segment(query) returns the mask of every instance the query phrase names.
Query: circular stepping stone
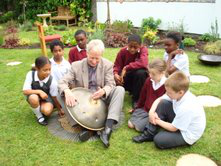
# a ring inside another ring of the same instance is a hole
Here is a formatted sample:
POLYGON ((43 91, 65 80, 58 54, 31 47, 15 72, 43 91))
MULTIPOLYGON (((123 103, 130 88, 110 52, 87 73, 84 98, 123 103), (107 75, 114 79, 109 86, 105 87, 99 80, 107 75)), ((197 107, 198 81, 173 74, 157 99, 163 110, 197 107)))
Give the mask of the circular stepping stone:
MULTIPOLYGON (((81 127, 77 126, 78 127, 71 127, 71 126, 67 120, 65 116, 61 118, 58 116, 57 112, 54 112, 51 116, 48 121, 48 129, 51 134, 57 137, 65 140, 69 140, 79 142, 79 135, 81 131, 81 127)), ((114 128, 113 130, 117 129, 119 126, 123 124, 124 117, 124 113, 122 112, 121 111, 119 122, 114 128)), ((94 135, 87 141, 93 141, 99 139, 99 137, 98 135, 94 135)))
POLYGON ((177 160, 176 165, 177 166, 217 166, 217 164, 215 162, 208 158, 204 156, 197 154, 186 154, 188 155, 181 156, 181 158, 177 160))
POLYGON ((23 62, 14 61, 16 62, 11 62, 6 65, 8 66, 13 66, 21 64, 23 62))
POLYGON ((201 104, 205 107, 216 107, 221 105, 221 100, 217 97, 207 95, 203 95, 201 96, 197 96, 197 98, 201 104))
POLYGON ((206 83, 210 81, 208 77, 200 75, 191 75, 190 78, 190 82, 195 83, 206 83))

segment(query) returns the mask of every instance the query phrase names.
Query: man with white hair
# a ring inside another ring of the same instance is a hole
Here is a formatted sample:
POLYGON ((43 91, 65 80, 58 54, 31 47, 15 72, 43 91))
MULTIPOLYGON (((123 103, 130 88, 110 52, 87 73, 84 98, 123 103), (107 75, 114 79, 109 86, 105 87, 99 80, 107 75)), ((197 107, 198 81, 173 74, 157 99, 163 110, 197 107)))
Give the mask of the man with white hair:
MULTIPOLYGON (((92 97, 94 100, 102 98, 102 100, 105 100, 105 103, 108 103, 108 113, 106 121, 104 130, 101 131, 100 137, 105 147, 109 147, 109 141, 112 130, 113 125, 117 123, 119 119, 120 113, 122 109, 123 105, 125 91, 123 87, 119 86, 116 86, 114 79, 113 70, 113 63, 101 57, 105 48, 103 42, 97 39, 89 42, 87 46, 87 58, 82 59, 81 61, 77 61, 72 63, 71 69, 59 82, 58 86, 60 95, 64 97, 62 101, 65 101, 68 106, 75 106, 75 100, 73 95, 68 85, 70 84, 74 84, 74 87, 82 87, 90 89, 93 93, 92 97)), ((80 140, 85 141, 89 139, 90 135, 88 130, 84 130, 80 135, 80 140)), ((70 116, 68 111, 65 108, 64 111, 72 126, 76 124, 76 123, 70 116)))

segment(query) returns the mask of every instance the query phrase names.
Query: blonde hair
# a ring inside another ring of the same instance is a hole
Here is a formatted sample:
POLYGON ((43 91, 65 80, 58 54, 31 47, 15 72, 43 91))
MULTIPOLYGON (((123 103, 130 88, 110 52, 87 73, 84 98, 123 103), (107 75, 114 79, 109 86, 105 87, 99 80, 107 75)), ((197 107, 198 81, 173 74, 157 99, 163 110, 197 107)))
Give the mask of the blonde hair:
POLYGON ((187 76, 181 71, 176 71, 178 72, 175 72, 169 76, 165 83, 165 87, 168 87, 172 89, 173 91, 178 92, 182 90, 186 92, 189 88, 189 80, 187 76))
POLYGON ((152 60, 148 67, 148 69, 155 69, 160 72, 161 72, 161 73, 166 71, 167 66, 165 61, 159 58, 155 58, 157 59, 152 60))
POLYGON ((91 40, 88 44, 87 46, 87 50, 88 54, 91 50, 94 50, 99 51, 103 53, 105 48, 104 44, 101 40, 97 39, 93 39, 95 40, 91 40))

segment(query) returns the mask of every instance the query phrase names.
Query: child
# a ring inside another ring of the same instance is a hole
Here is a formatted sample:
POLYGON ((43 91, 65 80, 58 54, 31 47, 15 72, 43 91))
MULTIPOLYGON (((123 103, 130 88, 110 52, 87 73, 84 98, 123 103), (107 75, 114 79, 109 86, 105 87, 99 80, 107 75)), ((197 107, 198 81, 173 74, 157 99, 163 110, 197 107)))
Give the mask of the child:
POLYGON ((164 42, 165 47, 164 60, 166 61, 167 65, 167 74, 169 75, 178 70, 183 71, 186 75, 188 77, 190 76, 189 69, 189 63, 188 56, 182 51, 184 50, 179 49, 179 45, 182 39, 180 33, 176 32, 169 32, 166 37, 166 39, 164 42))
POLYGON ((147 79, 142 89, 138 102, 136 109, 135 109, 129 112, 133 112, 131 117, 129 121, 128 122, 128 127, 131 128, 135 128, 135 130, 143 132, 148 120, 148 113, 154 101, 161 96, 166 92, 164 85, 164 83, 166 80, 165 74, 166 70, 166 62, 160 59, 154 59, 149 65, 148 69, 150 78, 147 79))
POLYGON ((140 92, 143 85, 146 79, 147 75, 146 68, 147 70, 148 58, 148 51, 146 47, 141 45, 141 40, 140 36, 133 34, 128 37, 128 46, 125 47, 120 50, 116 58, 114 65, 114 78, 117 85, 121 85, 122 86, 132 95, 132 99, 133 103, 136 103, 139 98, 140 92))
POLYGON ((205 114, 203 107, 198 101, 196 97, 188 90, 189 86, 189 80, 183 72, 179 71, 172 74, 165 82, 166 94, 156 100, 153 104, 149 112, 149 120, 142 134, 138 136, 133 137, 133 141, 137 143, 141 143, 147 141, 154 141, 155 145, 159 148, 164 149, 187 145, 191 145, 195 143, 202 135, 204 131, 206 125, 206 121, 205 114), (160 127, 166 130, 157 132, 160 127))
POLYGON ((82 30, 78 30, 78 32, 77 30, 74 36, 77 43, 77 46, 73 47, 69 52, 69 60, 70 64, 75 61, 77 61, 87 57, 86 50, 87 39, 86 32, 82 30))
POLYGON ((42 125, 47 125, 47 122, 43 115, 48 116, 52 113, 53 109, 53 105, 54 103, 57 108, 59 108, 59 114, 61 115, 63 112, 56 98, 58 92, 57 85, 56 81, 50 75, 51 69, 51 65, 49 59, 43 56, 39 57, 35 60, 35 69, 32 70, 27 73, 25 82, 23 88, 23 94, 27 96, 27 100, 30 105, 31 106, 33 111, 37 118, 37 122, 42 125))
POLYGON ((65 60, 63 56, 64 54, 64 46, 62 42, 58 40, 55 40, 50 43, 50 49, 53 55, 53 58, 50 59, 51 63, 51 74, 54 80, 55 79, 57 83, 68 71, 71 67, 70 63, 66 60, 65 60))

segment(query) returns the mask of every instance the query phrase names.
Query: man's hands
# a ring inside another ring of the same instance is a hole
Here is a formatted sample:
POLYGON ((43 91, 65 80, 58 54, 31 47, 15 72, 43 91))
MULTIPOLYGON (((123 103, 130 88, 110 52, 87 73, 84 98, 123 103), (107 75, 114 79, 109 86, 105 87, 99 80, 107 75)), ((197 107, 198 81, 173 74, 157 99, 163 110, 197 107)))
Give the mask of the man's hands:
POLYGON ((105 90, 100 88, 99 86, 98 89, 94 94, 93 92, 92 99, 96 100, 101 98, 102 97, 106 94, 105 90))
POLYGON ((66 105, 70 106, 71 107, 75 106, 76 104, 76 100, 73 95, 71 91, 69 90, 71 89, 67 89, 64 91, 65 95, 65 99, 66 105))

